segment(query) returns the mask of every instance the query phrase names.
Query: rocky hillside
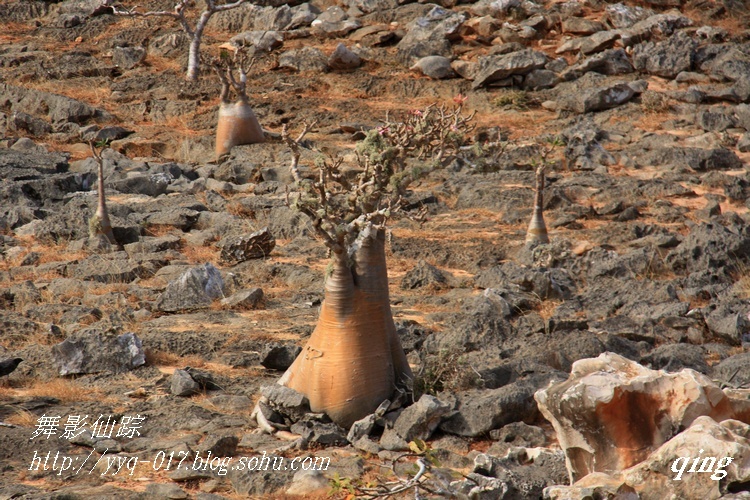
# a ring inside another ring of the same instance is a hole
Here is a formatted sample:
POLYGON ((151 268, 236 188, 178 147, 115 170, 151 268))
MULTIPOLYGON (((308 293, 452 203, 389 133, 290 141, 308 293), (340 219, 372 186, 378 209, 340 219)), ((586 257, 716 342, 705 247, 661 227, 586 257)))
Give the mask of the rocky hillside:
MULTIPOLYGON (((269 142, 238 147, 217 160, 213 152, 220 83, 206 67, 195 82, 185 80, 190 39, 171 18, 117 16, 99 0, 6 0, 0 11, 0 360, 23 358, 16 371, 0 379, 0 498, 48 498, 52 491, 78 498, 225 498, 387 494, 389 490, 462 498, 746 498, 750 476, 750 305, 750 204, 750 37, 747 8, 735 0, 646 0, 639 2, 481 0, 476 2, 375 0, 265 1, 213 15, 201 42, 206 62, 224 47, 245 44, 255 57, 246 88, 269 142), (285 124, 294 134, 313 121, 300 164, 309 175, 320 154, 339 156, 352 168, 356 143, 385 119, 460 101, 474 116, 474 130, 456 160, 413 186, 408 202, 428 211, 423 224, 405 218, 392 221, 388 256, 391 302, 401 340, 414 372, 418 402, 394 403, 347 430, 306 411, 304 399, 270 386, 293 361, 316 324, 328 258, 308 219, 286 203, 291 153, 279 137, 285 124), (191 465, 210 452, 215 457, 331 457, 325 472, 165 469, 154 457, 187 457, 191 465), (89 222, 96 209, 97 166, 89 140, 101 145, 106 189, 116 244, 89 236, 89 222), (551 243, 530 247, 524 241, 533 205, 535 168, 546 164, 545 215, 551 243), (266 434, 249 417, 261 392, 282 431, 266 434), (708 472, 681 466, 700 454, 718 459, 708 472), (93 425, 109 417, 118 423, 109 437, 93 425), (136 466, 112 471, 105 458, 136 466), (136 433, 125 431, 140 418, 136 433)), ((172 11, 174 1, 145 0, 137 11, 172 11)), ((185 10, 193 24, 203 2, 185 10)))

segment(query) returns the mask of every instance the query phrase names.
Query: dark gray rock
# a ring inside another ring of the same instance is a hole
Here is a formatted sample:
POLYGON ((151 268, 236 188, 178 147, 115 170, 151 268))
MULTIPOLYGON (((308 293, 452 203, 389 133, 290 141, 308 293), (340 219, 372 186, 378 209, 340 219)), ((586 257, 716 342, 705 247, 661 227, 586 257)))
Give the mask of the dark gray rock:
POLYGON ((198 384, 190 375, 187 371, 178 369, 173 372, 171 379, 170 392, 174 395, 182 397, 187 397, 199 392, 200 388, 198 384))
POLYGON ((311 23, 312 31, 315 35, 333 38, 341 38, 358 29, 362 26, 361 22, 356 19, 347 19, 339 21, 325 21, 317 19, 311 23))
POLYGON ((156 306, 158 310, 165 312, 174 312, 207 308, 214 300, 223 296, 224 283, 220 273, 211 263, 193 268, 186 272, 176 280, 170 283, 157 301, 156 306))
POLYGON ((246 236, 230 236, 221 240, 217 245, 221 250, 220 259, 223 264, 234 265, 248 260, 268 257, 276 244, 276 240, 267 227, 246 236))
POLYGON ((165 235, 158 237, 143 237, 140 241, 124 245, 124 250, 130 254, 137 253, 153 253, 162 252, 168 250, 174 250, 179 248, 181 244, 181 237, 174 235, 165 235))
POLYGON ((44 120, 35 117, 27 113, 21 112, 16 112, 12 115, 10 124, 15 130, 27 132, 35 137, 42 137, 53 132, 52 126, 44 120))
POLYGON ((501 265, 489 268, 476 275, 474 281, 476 286, 484 288, 511 288, 516 287, 519 291, 535 295, 544 300, 551 299, 568 299, 575 293, 576 287, 574 280, 565 269, 557 268, 548 269, 540 268, 528 268, 517 265, 512 260, 501 265))
POLYGON ((696 118, 696 124, 704 130, 709 131, 722 132, 730 128, 737 126, 737 120, 734 115, 734 109, 727 107, 717 107, 719 106, 703 110, 698 112, 696 118))
POLYGON ((738 304, 722 304, 708 314, 705 318, 706 325, 711 333, 715 336, 732 345, 739 345, 744 334, 750 331, 750 318, 747 317, 747 309, 745 304, 738 304))
POLYGON ((168 174, 150 174, 138 172, 131 172, 121 179, 106 180, 107 186, 122 193, 129 194, 142 194, 148 196, 158 196, 167 192, 167 189, 175 178, 168 174))
POLYGON ((190 367, 186 367, 184 370, 188 373, 199 386, 201 390, 219 390, 223 388, 215 382, 214 376, 210 373, 206 371, 190 367))
POLYGON ((261 31, 245 31, 230 38, 230 43, 239 46, 249 46, 253 47, 260 52, 269 52, 283 46, 284 38, 280 32, 263 30, 261 31))
POLYGON ((686 166, 698 172, 717 170, 733 170, 742 168, 742 162, 733 151, 722 147, 710 149, 671 146, 669 147, 658 147, 644 153, 642 157, 635 160, 640 164, 673 166, 677 168, 686 166))
POLYGON ((113 61, 115 65, 123 69, 128 70, 134 68, 144 60, 146 56, 146 49, 137 45, 136 47, 115 47, 112 52, 113 61))
POLYGON ((208 435, 196 450, 205 454, 211 453, 214 457, 231 457, 236 453, 239 442, 239 438, 233 435, 208 435))
POLYGON ((485 475, 479 474, 472 472, 465 476, 465 479, 458 481, 454 481, 450 483, 451 489, 468 498, 474 498, 483 500, 500 499, 508 498, 509 488, 507 484, 499 479, 486 477, 485 475))
POLYGON ((591 20, 581 17, 570 17, 563 20, 561 26, 563 33, 570 33, 578 35, 590 35, 594 33, 599 32, 605 29, 605 26, 600 22, 591 20))
POLYGON ((294 472, 289 468, 284 467, 286 458, 280 456, 268 455, 265 451, 260 455, 254 456, 242 466, 238 465, 229 468, 227 476, 236 494, 244 496, 267 496, 275 493, 288 485, 292 480, 294 472), (257 457, 257 462, 251 459, 257 457))
POLYGON ((328 59, 323 52, 316 48, 312 47, 302 47, 304 48, 288 50, 279 56, 279 68, 292 69, 298 71, 304 71, 325 72, 328 68, 328 59))
POLYGON ((737 147, 738 151, 743 152, 750 152, 750 133, 744 133, 739 139, 737 143, 737 147))
POLYGON ((560 78, 555 72, 548 69, 537 69, 539 70, 534 70, 527 74, 524 78, 522 86, 524 89, 533 91, 547 89, 555 87, 561 80, 560 78))
POLYGON ((145 223, 149 225, 160 226, 170 226, 183 231, 189 231, 197 222, 201 212, 185 207, 175 207, 170 209, 151 213, 145 216, 145 223))
POLYGON ((268 344, 263 349, 261 353, 261 365, 269 369, 280 370, 285 370, 291 365, 303 349, 299 346, 287 344, 268 344))
POLYGON ((400 285, 402 289, 415 289, 424 287, 441 288, 447 285, 448 280, 445 274, 437 268, 431 265, 424 260, 420 260, 416 267, 407 272, 403 278, 400 285))
POLYGON ((627 54, 622 48, 617 49, 611 49, 589 57, 580 62, 573 65, 563 71, 561 77, 563 80, 568 81, 574 80, 589 72, 595 72, 604 75, 618 75, 632 73, 634 69, 627 54))
POLYGON ((696 43, 685 31, 679 31, 665 40, 657 42, 645 42, 637 45, 633 48, 632 61, 636 70, 667 78, 674 78, 682 71, 691 71, 696 43))
POLYGON ((730 357, 713 366, 711 372, 712 379, 717 380, 721 383, 731 387, 746 388, 750 385, 750 352, 744 352, 730 357))
POLYGON ((543 69, 549 60, 547 56, 543 53, 528 49, 507 54, 486 56, 479 59, 480 69, 472 84, 474 90, 515 75, 525 75, 536 69, 543 69))
POLYGON ((118 254, 110 254, 105 257, 99 256, 88 257, 73 267, 71 276, 86 281, 93 281, 101 283, 129 283, 139 278, 144 278, 148 277, 152 274, 139 262, 126 258, 122 258, 123 251, 118 254))
POLYGON ((97 109, 83 102, 63 96, 8 84, 0 83, 0 99, 5 102, 5 107, 12 112, 23 112, 39 118, 45 117, 54 125, 69 122, 82 124, 91 119, 112 120, 111 115, 105 111, 97 109))
POLYGON ((425 15, 406 25, 406 34, 397 45, 397 57, 402 64, 409 67, 413 66, 418 60, 424 57, 436 55, 448 57, 452 55, 450 39, 458 35, 459 28, 466 19, 466 13, 458 13, 436 6, 425 15))
POLYGON ((188 499, 188 494, 181 488, 174 484, 152 483, 146 486, 145 493, 149 498, 160 499, 168 499, 173 500, 188 499))
POLYGON ((605 8, 605 17, 614 28, 618 29, 629 28, 638 22, 648 18, 655 14, 652 10, 637 6, 629 6, 621 3, 607 5, 605 8))
POLYGON ((222 306, 233 309, 238 309, 242 310, 249 309, 256 309, 261 307, 264 301, 264 294, 261 288, 255 288, 241 291, 221 300, 222 306))
POLYGON ((750 239, 735 228, 731 229, 714 223, 702 223, 693 227, 684 240, 667 255, 665 261, 676 273, 693 272, 710 269, 715 270, 732 263, 736 256, 746 256, 750 250, 750 239))
POLYGON ((175 58, 188 54, 190 39, 188 35, 181 31, 177 31, 156 36, 150 39, 147 49, 147 55, 152 56, 170 58, 175 58))
POLYGON ((266 403, 270 408, 288 418, 293 422, 299 421, 304 415, 310 412, 309 401, 305 396, 290 388, 277 384, 272 384, 261 387, 261 394, 267 399, 266 403))
POLYGON ((701 69, 707 72, 714 78, 725 79, 736 81, 744 79, 750 74, 750 55, 741 50, 739 47, 730 46, 727 51, 726 48, 714 59, 701 65, 701 69))
POLYGON ((620 83, 603 87, 598 87, 584 90, 577 94, 565 96, 558 103, 561 109, 569 110, 580 114, 610 109, 621 105, 629 101, 635 96, 643 92, 644 88, 636 82, 631 82, 627 83, 620 83))
POLYGON ((657 348, 641 359, 641 363, 653 369, 661 369, 670 372, 676 372, 686 368, 692 369, 704 374, 708 374, 710 370, 705 360, 706 353, 702 346, 689 344, 667 344, 657 348))
POLYGON ((450 350, 474 351, 489 345, 495 345, 507 337, 510 333, 508 320, 512 313, 510 305, 506 300, 496 293, 485 291, 485 293, 477 297, 463 309, 461 313, 453 320, 450 327, 427 338, 424 345, 428 352, 436 353, 442 350, 450 350))
POLYGON ((393 426, 393 430, 403 439, 407 442, 409 442, 415 439, 426 440, 430 438, 432 434, 444 418, 451 412, 453 408, 451 404, 444 402, 433 396, 427 395, 422 395, 416 403, 404 409, 398 417, 393 426))
POLYGON ((507 456, 500 458, 484 454, 476 455, 474 462, 474 473, 493 477, 500 481, 508 487, 507 496, 501 498, 542 498, 544 490, 547 486, 566 483, 567 470, 565 464, 565 457, 562 451, 550 451, 544 450, 532 457, 524 448, 511 449, 507 456))
POLYGON ((410 69, 417 71, 433 79, 444 79, 456 77, 456 74, 451 65, 451 61, 447 57, 439 56, 428 56, 419 59, 410 69))
POLYGON ((649 39, 654 36, 666 38, 672 35, 675 31, 692 25, 692 21, 687 17, 677 13, 669 12, 671 13, 656 14, 638 22, 626 29, 620 30, 621 37, 623 45, 630 46, 649 39))
POLYGON ((336 70, 352 70, 357 68, 362 64, 362 60, 359 56, 344 45, 343 43, 339 43, 329 57, 327 63, 330 68, 336 70))
POLYGON ((347 444, 346 432, 336 424, 331 422, 322 422, 314 418, 305 418, 291 425, 291 431, 302 436, 302 439, 310 443, 327 446, 341 446, 347 444))
POLYGON ((89 330, 68 338, 63 342, 52 347, 52 355, 60 376, 91 373, 124 373, 145 364, 145 354, 143 350, 141 341, 135 334, 127 333, 120 335, 116 335, 95 330, 89 330))
POLYGON ((454 415, 441 423, 439 428, 445 432, 462 436, 475 437, 507 424, 520 421, 533 421, 538 414, 538 410, 533 396, 536 391, 546 385, 552 379, 547 375, 535 374, 499 388, 490 390, 475 390, 463 391, 456 394, 456 407, 454 415))
POLYGON ((386 11, 397 8, 402 3, 397 0, 349 0, 345 3, 351 8, 355 8, 365 14, 380 11, 386 11))
POLYGON ((493 444, 487 452, 491 455, 504 455, 512 447, 539 447, 544 446, 547 440, 544 430, 539 427, 527 424, 523 422, 514 422, 497 429, 490 431, 490 438, 497 442, 493 444))

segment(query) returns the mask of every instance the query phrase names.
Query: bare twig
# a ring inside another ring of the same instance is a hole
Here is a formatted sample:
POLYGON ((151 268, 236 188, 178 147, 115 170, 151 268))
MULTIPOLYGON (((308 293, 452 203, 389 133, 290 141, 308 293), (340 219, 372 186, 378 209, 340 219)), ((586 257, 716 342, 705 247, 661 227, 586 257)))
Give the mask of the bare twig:
MULTIPOLYGON (((368 226, 383 228, 387 220, 395 214, 401 212, 406 204, 406 190, 411 183, 431 170, 445 165, 458 154, 464 135, 474 128, 471 122, 474 114, 464 115, 460 104, 454 108, 432 105, 420 111, 413 111, 399 121, 387 114, 383 126, 370 132, 364 140, 359 143, 355 152, 359 171, 355 176, 348 176, 342 171, 343 159, 332 155, 322 156, 316 160, 318 171, 315 179, 303 179, 299 171, 300 143, 311 127, 307 124, 297 139, 293 139, 287 126, 282 130, 282 137, 292 152, 290 170, 298 191, 293 203, 296 208, 310 217, 314 228, 330 249, 337 253, 354 242, 361 230, 368 226)), ((413 218, 418 221, 424 221, 426 209, 421 207, 413 218)))
POLYGON ((238 0, 224 4, 216 4, 215 0, 203 0, 205 6, 193 28, 186 14, 186 8, 190 6, 192 0, 178 0, 172 11, 157 11, 141 12, 137 10, 137 6, 126 8, 115 4, 115 0, 103 0, 102 5, 111 8, 115 15, 134 17, 168 17, 179 23, 182 29, 191 38, 188 57, 188 68, 186 78, 191 81, 196 81, 200 67, 200 48, 204 31, 210 18, 216 13, 236 8, 248 0, 238 0))

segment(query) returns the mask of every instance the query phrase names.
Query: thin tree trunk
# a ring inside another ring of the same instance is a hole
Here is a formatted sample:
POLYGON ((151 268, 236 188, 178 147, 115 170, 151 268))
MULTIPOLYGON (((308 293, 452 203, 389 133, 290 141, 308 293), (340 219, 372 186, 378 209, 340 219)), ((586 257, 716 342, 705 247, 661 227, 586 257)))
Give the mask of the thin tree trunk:
POLYGON ((98 200, 97 209, 95 213, 95 225, 99 225, 96 229, 98 233, 102 234, 108 239, 111 244, 116 244, 111 223, 106 205, 106 198, 104 184, 103 159, 98 161, 98 200))
POLYGON ((200 67, 200 50, 202 31, 200 33, 197 29, 193 34, 190 42, 188 58, 188 65, 186 77, 187 81, 197 81, 198 74, 200 67))
POLYGON ((368 227, 362 233, 351 255, 334 255, 333 270, 325 285, 325 299, 322 305, 318 324, 304 349, 279 382, 307 396, 313 411, 324 412, 335 422, 348 429, 353 422, 373 412, 383 400, 391 398, 398 382, 412 376, 406 357, 399 341, 390 308, 385 250, 385 230, 368 227))

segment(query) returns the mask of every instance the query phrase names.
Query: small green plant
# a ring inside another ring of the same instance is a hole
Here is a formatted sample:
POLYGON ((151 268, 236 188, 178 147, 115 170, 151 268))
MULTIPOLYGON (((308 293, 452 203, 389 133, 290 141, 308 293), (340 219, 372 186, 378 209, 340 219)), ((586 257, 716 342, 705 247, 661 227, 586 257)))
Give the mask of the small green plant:
POLYGON ((644 113, 651 114, 656 114, 669 112, 671 109, 670 99, 664 94, 659 92, 647 90, 641 96, 641 107, 644 113))
POLYGON ((534 102, 527 92, 522 90, 511 89, 503 92, 492 100, 492 105, 499 107, 507 107, 519 110, 527 110, 534 102))
POLYGON ((434 466, 439 467, 440 463, 435 452, 428 443, 420 439, 415 439, 408 443, 409 448, 415 455, 423 457, 431 464, 434 466))
POLYGON ((477 385, 480 378, 465 359, 465 352, 459 348, 443 349, 432 355, 426 355, 421 367, 415 378, 414 384, 415 396, 419 397, 423 394, 435 395, 440 392, 445 391, 453 392, 465 389, 477 385))
POLYGON ((337 471, 329 481, 330 485, 329 495, 335 495, 346 492, 350 495, 354 495, 356 491, 355 486, 351 478, 341 477, 337 471))

